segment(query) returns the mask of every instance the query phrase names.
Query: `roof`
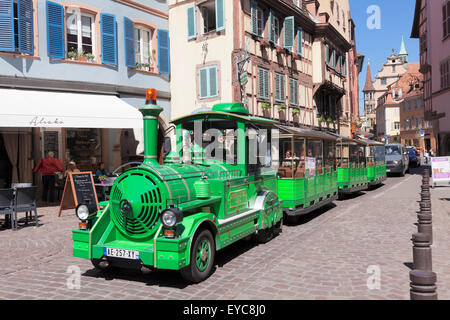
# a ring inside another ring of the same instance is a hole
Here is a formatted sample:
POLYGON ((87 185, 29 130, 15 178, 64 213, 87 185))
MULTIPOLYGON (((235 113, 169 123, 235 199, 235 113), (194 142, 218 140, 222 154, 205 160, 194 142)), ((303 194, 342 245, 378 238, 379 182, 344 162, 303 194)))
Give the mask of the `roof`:
POLYGON ((201 120, 203 121, 208 119, 206 118, 220 119, 224 119, 255 123, 270 126, 280 123, 277 121, 259 117, 251 116, 247 116, 238 114, 223 112, 217 112, 211 111, 209 112, 199 112, 194 114, 190 114, 173 120, 170 122, 176 125, 185 122, 197 120, 201 120))
POLYGON ((363 92, 368 91, 375 91, 375 88, 372 81, 371 71, 370 66, 370 61, 368 64, 366 78, 366 82, 364 87, 363 92))
POLYGON ((407 51, 406 50, 404 39, 403 34, 402 37, 402 41, 400 50, 399 55, 408 55, 407 51))
POLYGON ((320 131, 316 131, 305 129, 294 127, 289 127, 281 125, 275 125, 275 127, 281 130, 280 135, 288 136, 301 137, 317 138, 331 140, 335 140, 339 139, 337 137, 326 132, 320 131))

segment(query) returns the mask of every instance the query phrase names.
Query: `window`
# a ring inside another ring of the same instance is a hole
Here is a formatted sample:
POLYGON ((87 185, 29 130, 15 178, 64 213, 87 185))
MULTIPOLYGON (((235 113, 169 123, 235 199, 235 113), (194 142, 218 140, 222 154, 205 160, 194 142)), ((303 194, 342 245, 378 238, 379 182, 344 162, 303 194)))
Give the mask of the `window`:
POLYGON ((265 22, 264 17, 264 11, 260 8, 258 8, 257 11, 257 35, 263 37, 264 37, 265 22))
POLYGON ((274 43, 277 45, 279 45, 280 31, 280 22, 278 18, 276 17, 273 18, 274 24, 274 43))
POLYGON ((30 55, 34 55, 34 41, 33 18, 33 0, 8 0, 6 1, 0 1, 0 51, 20 53, 30 55))
POLYGON ((418 109, 418 100, 416 100, 414 101, 415 105, 415 109, 418 109))
POLYGON ((152 43, 152 31, 149 29, 138 26, 140 27, 135 27, 134 32, 135 54, 135 58, 136 68, 145 70, 149 71, 148 67, 149 68, 153 67, 154 65, 152 57, 153 56, 152 43))
POLYGON ((381 85, 386 85, 387 83, 386 78, 381 78, 381 85))
POLYGON ((92 15, 75 10, 68 9, 66 13, 66 34, 67 56, 72 58, 72 54, 76 54, 79 56, 90 54, 88 55, 94 55, 95 50, 94 49, 94 35, 93 30, 95 30, 94 21, 94 16, 92 15))
POLYGON ((395 73, 396 71, 396 65, 393 65, 392 68, 392 72, 395 73))
POLYGON ((295 79, 290 78, 289 81, 289 101, 291 105, 297 106, 298 104, 298 81, 295 79))
POLYGON ((211 2, 201 7, 202 16, 203 24, 203 34, 207 33, 211 31, 215 31, 216 27, 215 10, 215 2, 211 2))
POLYGON ((269 100, 269 71, 263 68, 259 68, 258 71, 258 97, 261 99, 265 100, 269 100))
POLYGON ((284 103, 285 101, 285 85, 284 76, 283 74, 275 73, 275 101, 277 102, 284 103))
POLYGON ((425 128, 425 122, 423 117, 421 120, 421 128, 425 128))
POLYGON ((406 111, 406 102, 404 102, 402 103, 403 111, 406 111))
POLYGON ((411 105, 411 101, 408 101, 408 110, 411 110, 412 109, 411 105))
POLYGON ((197 11, 195 6, 191 6, 187 8, 187 30, 188 40, 197 38, 197 26, 196 21, 197 13, 198 11, 201 19, 200 33, 204 34, 212 32, 218 32, 225 29, 225 23, 224 0, 208 0, 199 5, 197 11))
POLYGON ((219 67, 215 66, 202 67, 204 68, 199 69, 199 95, 200 99, 212 98, 218 96, 218 68, 219 67))
POLYGON ((450 87, 450 79, 449 64, 450 59, 445 60, 447 61, 441 62, 440 67, 440 72, 441 80, 440 78, 441 85, 441 89, 445 89, 450 87))
POLYGON ((450 34, 450 1, 446 1, 443 6, 442 9, 443 27, 443 37, 444 39, 448 37, 450 34))
POLYGON ((394 122, 394 130, 399 130, 400 128, 400 122, 394 122))
POLYGON ((418 118, 415 118, 415 128, 419 128, 419 122, 418 118))

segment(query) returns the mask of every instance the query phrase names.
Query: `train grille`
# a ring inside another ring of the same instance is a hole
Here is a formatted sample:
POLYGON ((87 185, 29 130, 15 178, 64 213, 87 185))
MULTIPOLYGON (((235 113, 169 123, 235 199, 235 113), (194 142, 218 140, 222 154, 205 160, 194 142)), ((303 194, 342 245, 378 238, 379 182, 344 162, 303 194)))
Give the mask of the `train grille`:
POLYGON ((162 206, 162 198, 160 189, 152 178, 145 174, 139 173, 132 173, 119 178, 111 193, 111 203, 113 218, 117 226, 130 236, 145 236, 153 232, 158 221, 162 206), (131 210, 124 212, 126 210, 121 210, 121 202, 128 201, 131 205, 131 210))

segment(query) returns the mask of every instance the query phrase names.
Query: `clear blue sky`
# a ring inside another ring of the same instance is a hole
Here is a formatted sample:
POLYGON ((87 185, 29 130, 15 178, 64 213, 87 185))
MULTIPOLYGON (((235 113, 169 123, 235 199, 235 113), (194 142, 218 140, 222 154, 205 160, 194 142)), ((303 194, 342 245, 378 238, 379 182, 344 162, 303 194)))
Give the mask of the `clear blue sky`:
POLYGON ((363 109, 363 95, 362 90, 364 86, 366 79, 367 64, 370 58, 372 78, 374 80, 376 73, 381 70, 382 63, 391 55, 394 48, 397 54, 400 49, 402 35, 404 36, 406 49, 409 55, 409 62, 419 62, 419 43, 418 39, 411 39, 410 37, 414 15, 415 5, 415 0, 350 0, 351 16, 356 26, 356 41, 357 51, 365 55, 363 70, 359 76, 360 96, 360 115, 363 109), (367 21, 375 21, 369 18, 373 16, 374 11, 367 12, 368 8, 373 5, 378 6, 380 14, 380 29, 368 27, 367 21))

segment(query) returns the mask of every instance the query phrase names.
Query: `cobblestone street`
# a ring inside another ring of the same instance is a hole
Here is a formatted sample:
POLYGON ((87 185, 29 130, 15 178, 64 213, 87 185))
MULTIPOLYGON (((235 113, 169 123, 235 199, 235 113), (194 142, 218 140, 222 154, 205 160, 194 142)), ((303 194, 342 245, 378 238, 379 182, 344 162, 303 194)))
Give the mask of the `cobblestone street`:
MULTIPOLYGON (((71 229, 75 228, 78 222, 73 210, 63 211, 61 218, 57 218, 57 207, 38 208, 40 226, 36 229, 31 222, 27 227, 20 223, 20 229, 14 233, 8 229, 0 229, 0 299, 409 299, 409 268, 412 264, 412 251, 411 234, 417 232, 416 226, 421 177, 415 173, 404 177, 389 177, 384 186, 371 191, 365 191, 354 197, 338 201, 326 208, 302 218, 297 226, 284 226, 281 234, 265 245, 258 245, 250 241, 241 241, 217 253, 214 274, 203 283, 192 285, 184 282, 177 272, 159 271, 145 276, 138 272, 115 270, 104 272, 95 270, 89 261, 72 257, 71 229), (368 290, 367 281, 370 275, 367 271, 369 266, 376 266, 380 269, 381 283, 380 289, 368 290), (79 267, 81 272, 80 290, 67 288, 68 270, 71 266, 79 267)), ((440 187, 432 190, 434 242, 433 247, 433 270, 437 275, 438 299, 450 299, 450 207, 450 195, 449 188, 440 187)))

